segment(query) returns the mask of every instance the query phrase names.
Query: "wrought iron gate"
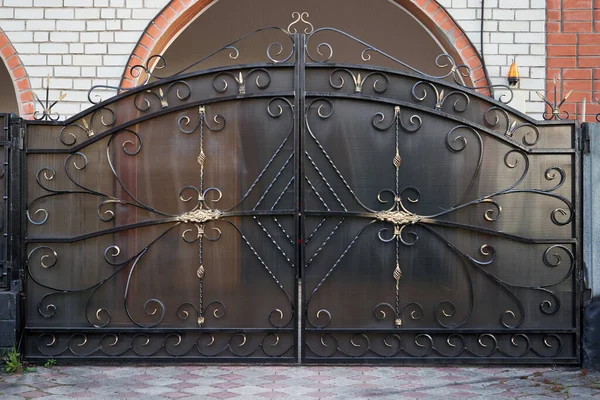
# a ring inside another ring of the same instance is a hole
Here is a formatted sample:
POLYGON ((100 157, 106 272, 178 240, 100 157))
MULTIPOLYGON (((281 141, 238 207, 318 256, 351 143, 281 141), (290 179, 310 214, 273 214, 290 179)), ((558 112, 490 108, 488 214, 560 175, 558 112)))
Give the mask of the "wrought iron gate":
MULTIPOLYGON (((26 273, 26 353, 29 358, 101 358, 190 359, 206 361, 333 362, 442 362, 577 363, 579 359, 580 216, 579 135, 571 122, 539 123, 466 86, 470 71, 445 54, 434 61, 437 74, 426 74, 336 28, 315 29, 298 13, 290 27, 260 29, 198 61, 222 57, 223 67, 194 71, 193 66, 165 78, 153 76, 166 62, 160 55, 132 71, 148 77, 145 85, 122 93, 64 122, 28 122, 21 156, 26 167, 22 183, 26 188, 23 259, 26 273), (282 38, 267 45, 267 63, 239 64, 244 41, 273 34, 282 38), (352 64, 336 60, 331 42, 348 41, 360 57, 352 64), (395 64, 395 69, 373 66, 395 64)), ((106 86, 90 90, 91 102, 106 86)), ((54 118, 51 107, 39 119, 54 118)))

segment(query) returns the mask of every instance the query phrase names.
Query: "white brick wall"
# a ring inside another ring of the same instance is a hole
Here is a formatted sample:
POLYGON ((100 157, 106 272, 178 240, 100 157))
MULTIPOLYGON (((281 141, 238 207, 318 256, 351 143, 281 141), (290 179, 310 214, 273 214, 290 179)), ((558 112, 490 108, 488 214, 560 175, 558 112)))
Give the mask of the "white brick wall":
MULTIPOLYGON (((545 74, 546 64, 545 45, 546 41, 545 34, 546 0, 485 0, 483 50, 485 62, 492 82, 496 84, 505 84, 509 66, 515 57, 521 77, 520 89, 526 91, 525 95, 526 101, 524 111, 536 118, 541 118, 541 114, 544 110, 544 104, 534 91, 539 90, 543 91, 545 87, 545 74)), ((481 0, 441 0, 437 2, 446 7, 450 13, 464 30, 477 48, 481 50, 480 30, 481 0)))
MULTIPOLYGON (((88 107, 86 90, 93 84, 118 85, 125 65, 130 55, 148 22, 167 4, 169 0, 0 0, 0 25, 20 54, 34 90, 43 98, 42 82, 48 74, 53 75, 51 96, 56 97, 61 89, 67 93, 67 98, 54 109, 64 116, 70 116, 88 107)), ((485 61, 493 83, 505 84, 509 65, 515 55, 522 76, 521 89, 527 91, 525 111, 538 118, 545 107, 534 92, 544 89, 545 73, 545 0, 485 0, 484 47, 485 61)), ((438 0, 462 26, 476 47, 480 48, 480 31, 481 0, 438 0)))

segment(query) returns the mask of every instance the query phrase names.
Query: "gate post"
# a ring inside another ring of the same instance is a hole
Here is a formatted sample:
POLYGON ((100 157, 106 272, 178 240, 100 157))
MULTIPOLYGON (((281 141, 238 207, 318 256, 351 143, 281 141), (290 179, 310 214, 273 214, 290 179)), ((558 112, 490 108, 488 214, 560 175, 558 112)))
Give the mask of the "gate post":
POLYGON ((6 116, 3 141, 5 150, 3 163, 4 183, 3 206, 4 204, 2 247, 7 276, 8 290, 0 293, 0 349, 20 346, 19 340, 23 319, 21 315, 21 297, 23 292, 24 272, 24 260, 23 256, 25 249, 23 241, 23 235, 25 208, 22 178, 22 173, 24 168, 23 145, 26 127, 23 119, 11 114, 6 116))
POLYGON ((584 273, 585 277, 583 331, 583 363, 585 367, 600 370, 600 247, 598 243, 600 239, 600 123, 584 123, 583 128, 582 146, 583 152, 583 225, 584 232, 583 243, 584 273))

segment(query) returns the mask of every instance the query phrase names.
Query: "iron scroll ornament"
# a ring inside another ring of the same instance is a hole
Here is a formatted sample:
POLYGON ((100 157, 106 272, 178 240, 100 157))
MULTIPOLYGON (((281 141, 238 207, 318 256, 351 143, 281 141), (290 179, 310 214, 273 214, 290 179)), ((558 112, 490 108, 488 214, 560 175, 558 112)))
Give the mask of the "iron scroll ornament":
MULTIPOLYGON (((471 70, 468 65, 458 63, 449 53, 442 53, 435 58, 435 66, 443 73, 437 74, 428 74, 362 40, 342 30, 331 27, 323 27, 315 29, 314 25, 308 20, 309 12, 292 12, 292 21, 287 28, 272 26, 256 29, 238 38, 192 63, 184 68, 167 76, 156 74, 167 67, 167 61, 162 55, 156 54, 149 57, 145 64, 137 64, 130 67, 128 71, 131 78, 136 79, 144 77, 140 85, 132 87, 104 85, 93 85, 88 92, 88 101, 93 104, 98 104, 103 100, 95 92, 109 89, 121 92, 126 92, 142 88, 153 80, 157 82, 171 82, 186 83, 177 79, 218 54, 227 53, 230 60, 237 61, 241 54, 239 45, 247 39, 262 32, 269 31, 282 36, 285 40, 275 40, 266 47, 266 56, 269 63, 278 64, 290 61, 296 52, 296 43, 293 36, 299 34, 307 36, 304 52, 308 59, 317 63, 326 63, 331 61, 334 53, 334 47, 327 41, 321 41, 313 45, 326 32, 340 36, 360 45, 363 49, 360 54, 359 58, 361 62, 369 63, 375 54, 423 78, 437 80, 450 79, 461 87, 467 87, 465 79, 471 79, 471 70), (300 24, 304 24, 304 29, 297 30, 300 24), (289 52, 285 51, 288 45, 290 48, 289 52)), ((511 86, 499 84, 481 86, 471 86, 473 90, 489 90, 491 97, 494 89, 501 89, 503 93, 498 97, 502 103, 507 104, 514 98, 511 86)), ((148 91, 154 96, 158 97, 164 109, 166 99, 165 94, 148 91)), ((239 86, 240 94, 244 94, 242 81, 241 77, 234 77, 239 86)), ((358 92, 361 85, 359 77, 354 76, 358 92)), ((437 93, 438 97, 443 97, 443 93, 437 93)), ((180 95, 178 89, 178 98, 183 99, 180 95)))
MULTIPOLYGON (((339 213, 341 219, 323 243, 309 259, 308 267, 323 249, 348 217, 357 217, 369 220, 349 242, 308 295, 305 307, 306 317, 309 325, 317 329, 326 329, 334 317, 326 308, 318 308, 311 312, 311 301, 334 272, 344 261, 353 246, 366 231, 378 224, 384 224, 377 236, 384 243, 395 242, 396 258, 389 276, 395 281, 396 293, 396 305, 381 301, 373 307, 373 316, 378 320, 386 320, 390 316, 396 328, 404 326, 406 312, 409 320, 420 320, 426 311, 421 304, 414 302, 402 304, 399 289, 403 273, 399 257, 400 246, 414 246, 419 239, 415 226, 446 245, 459 259, 468 282, 469 290, 469 307, 463 319, 456 321, 457 307, 451 300, 445 300, 435 305, 433 312, 437 322, 442 328, 456 329, 465 325, 471 317, 473 305, 473 284, 470 269, 475 269, 500 288, 513 300, 516 309, 507 308, 498 318, 499 326, 509 329, 519 328, 525 320, 525 309, 515 290, 532 290, 546 297, 539 304, 540 313, 553 316, 561 307, 560 299, 552 289, 572 276, 575 268, 575 256, 568 246, 561 244, 551 245, 544 250, 541 259, 545 267, 552 268, 566 265, 566 273, 551 283, 524 285, 504 280, 493 274, 488 268, 496 260, 496 250, 492 245, 484 243, 480 248, 481 260, 462 251, 437 230, 436 226, 481 232, 502 238, 528 243, 530 239, 525 237, 459 223, 443 221, 439 218, 461 210, 481 205, 490 206, 483 212, 483 220, 492 223, 499 220, 503 212, 500 201, 503 197, 521 193, 550 197, 561 203, 562 207, 554 208, 549 217, 554 225, 565 226, 573 221, 575 210, 570 200, 554 192, 566 182, 566 172, 559 166, 548 167, 543 175, 546 181, 555 182, 550 188, 522 189, 518 187, 529 174, 530 164, 528 153, 519 149, 509 149, 504 156, 504 167, 512 169, 522 164, 523 171, 516 181, 505 188, 473 200, 467 200, 479 175, 484 155, 483 139, 476 129, 463 125, 454 126, 444 137, 447 151, 458 154, 470 148, 465 133, 476 139, 479 155, 467 189, 458 202, 432 215, 417 215, 406 205, 419 202, 421 194, 417 187, 411 186, 401 188, 398 173, 401 163, 402 150, 398 138, 401 130, 408 134, 417 134, 422 126, 422 119, 417 113, 408 119, 411 125, 405 123, 400 106, 396 106, 390 123, 384 123, 386 117, 384 112, 377 113, 372 120, 373 128, 384 132, 395 126, 395 154, 390 154, 389 164, 396 169, 395 190, 389 189, 382 190, 376 199, 382 204, 389 203, 388 197, 393 200, 390 208, 379 211, 368 207, 357 195, 339 170, 313 130, 308 117, 310 110, 315 110, 318 118, 325 120, 334 114, 334 103, 328 98, 316 98, 308 105, 305 119, 308 135, 326 161, 326 166, 343 185, 362 212, 348 212, 347 206, 335 192, 311 154, 305 153, 309 163, 323 181, 324 186, 337 201, 339 206, 345 212, 339 213), (392 227, 392 236, 385 235, 392 227)), ((330 210, 313 183, 308 186, 325 208, 330 210)), ((534 144, 528 140, 537 140, 537 135, 531 139, 527 131, 522 140, 527 144, 534 144)), ((322 221, 309 236, 310 239, 323 225, 322 221)), ((511 124, 512 134, 521 128, 511 124)), ((522 129, 533 127, 523 124, 522 129)))
MULTIPOLYGON (((102 307, 95 310, 91 309, 92 300, 99 289, 119 274, 126 274, 127 278, 123 294, 123 306, 129 320, 138 327, 148 329, 160 325, 168 311, 161 299, 153 297, 146 300, 142 307, 147 318, 154 318, 151 323, 141 323, 130 310, 130 288, 132 276, 142 263, 144 257, 152 247, 180 226, 190 227, 181 232, 181 237, 185 242, 198 245, 198 265, 196 273, 199 283, 199 298, 196 304, 188 302, 181 304, 175 312, 181 322, 190 321, 195 313, 194 324, 202 329, 206 323, 206 317, 217 320, 226 317, 227 309, 225 302, 214 300, 206 303, 203 294, 203 288, 207 266, 203 263, 203 247, 205 242, 215 242, 221 238, 221 230, 213 225, 217 222, 227 224, 234 229, 262 267, 285 295, 289 303, 289 309, 275 308, 265 316, 271 326, 276 329, 287 328, 293 319, 293 304, 291 295, 241 230, 230 219, 246 214, 234 210, 248 199, 273 163, 276 157, 284 152, 285 145, 291 138, 293 119, 289 126, 287 135, 267 164, 240 200, 233 206, 222 210, 214 207, 222 197, 221 191, 215 187, 203 188, 206 163, 210 161, 210 155, 205 154, 205 128, 216 134, 225 128, 226 120, 222 115, 216 114, 210 123, 205 106, 199 106, 197 124, 187 115, 183 115, 176 121, 180 132, 188 135, 197 134, 199 139, 199 152, 196 160, 200 169, 199 186, 184 186, 178 194, 179 200, 192 205, 190 209, 180 214, 169 214, 141 201, 124 183, 116 169, 111 149, 116 138, 125 135, 121 148, 126 157, 136 157, 143 149, 142 138, 135 130, 123 129, 112 134, 106 144, 106 160, 115 181, 131 200, 126 200, 96 191, 79 183, 74 173, 84 173, 89 163, 87 156, 80 150, 66 155, 63 165, 63 171, 67 181, 76 186, 77 190, 58 189, 48 186, 56 177, 57 171, 49 166, 41 167, 36 174, 36 184, 47 193, 35 198, 28 205, 26 214, 30 224, 43 225, 50 219, 50 211, 36 205, 44 200, 59 196, 92 196, 98 198, 97 217, 101 223, 111 223, 116 220, 116 207, 144 210, 158 218, 151 220, 98 231, 88 236, 96 237, 115 232, 155 225, 168 225, 163 232, 134 254, 123 257, 122 250, 116 243, 104 249, 104 261, 114 269, 94 284, 76 289, 69 289, 44 283, 32 270, 34 259, 38 257, 40 268, 49 271, 59 263, 59 252, 49 245, 40 245, 30 250, 27 259, 27 272, 32 282, 51 291, 42 296, 38 303, 38 313, 45 318, 53 318, 58 309, 53 297, 79 293, 89 293, 85 306, 85 316, 91 327, 102 328, 109 326, 112 318, 110 310, 102 307)), ((268 103, 266 113, 273 119, 281 118, 286 109, 291 110, 291 103, 286 98, 273 98, 268 103)), ((290 186, 290 181, 271 207, 273 211, 290 186)), ((277 244, 255 215, 253 218, 275 244, 277 244)), ((252 210, 257 210, 267 193, 264 193, 252 210)), ((268 186, 267 191, 271 190, 280 174, 268 186)), ((291 157, 288 158, 283 168, 289 165, 291 157)))

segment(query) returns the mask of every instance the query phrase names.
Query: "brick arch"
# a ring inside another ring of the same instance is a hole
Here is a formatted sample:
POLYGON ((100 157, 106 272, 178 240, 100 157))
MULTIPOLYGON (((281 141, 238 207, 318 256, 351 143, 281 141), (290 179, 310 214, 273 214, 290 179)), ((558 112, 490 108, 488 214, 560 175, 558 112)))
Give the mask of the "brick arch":
MULTIPOLYGON (((126 66, 121 82, 122 88, 129 88, 140 84, 144 76, 135 77, 131 75, 130 70, 134 65, 145 65, 151 55, 164 53, 168 47, 197 15, 209 5, 214 0, 172 0, 163 9, 148 25, 134 49, 126 66)), ((450 47, 453 51, 449 51, 456 60, 457 64, 465 64, 471 67, 473 86, 486 86, 490 84, 486 71, 481 61, 478 51, 462 29, 443 7, 434 0, 393 0, 408 10, 434 34, 441 33, 435 37, 447 43, 442 44, 444 48, 450 47)), ((489 94, 489 90, 483 90, 484 94, 489 94)))
POLYGON ((34 110, 33 96, 30 82, 23 65, 14 47, 2 29, 0 27, 0 57, 6 66, 14 85, 20 116, 26 119, 32 119, 34 110))

